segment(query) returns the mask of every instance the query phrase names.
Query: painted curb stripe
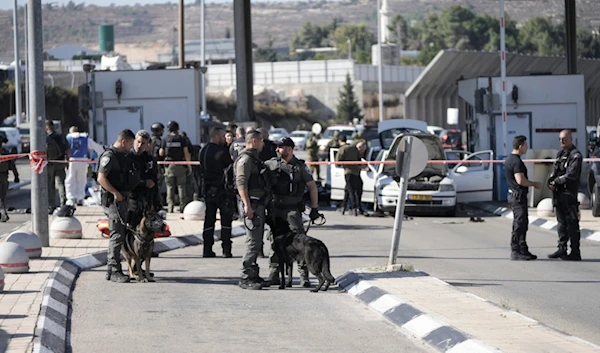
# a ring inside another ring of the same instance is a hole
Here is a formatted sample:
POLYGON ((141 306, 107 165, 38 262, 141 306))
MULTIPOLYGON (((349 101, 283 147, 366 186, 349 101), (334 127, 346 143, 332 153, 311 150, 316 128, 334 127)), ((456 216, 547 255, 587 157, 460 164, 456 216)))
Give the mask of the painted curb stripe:
POLYGON ((417 337, 422 338, 429 334, 433 331, 438 329, 443 326, 442 324, 433 319, 426 315, 421 315, 406 323, 402 327, 406 329, 410 332, 416 335, 417 337))
POLYGON ((449 326, 442 326, 430 332, 427 336, 423 337, 424 340, 432 345, 445 352, 446 351, 460 343, 468 340, 467 336, 461 332, 449 326))
POLYGON ((26 267, 28 266, 28 262, 26 263, 0 263, 0 267, 5 267, 9 268, 18 267, 26 267))

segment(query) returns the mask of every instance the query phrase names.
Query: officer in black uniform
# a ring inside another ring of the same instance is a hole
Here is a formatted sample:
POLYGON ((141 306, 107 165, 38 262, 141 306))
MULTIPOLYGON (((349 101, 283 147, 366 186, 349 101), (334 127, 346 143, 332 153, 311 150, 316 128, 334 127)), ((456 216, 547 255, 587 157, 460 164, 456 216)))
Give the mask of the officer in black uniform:
MULTIPOLYGON (((0 222, 7 222, 9 218, 6 207, 6 197, 9 185, 8 177, 9 171, 12 171, 15 183, 19 183, 19 175, 15 163, 15 159, 11 159, 6 161, 0 162, 0 222)), ((5 144, 9 141, 4 134, 0 134, 0 155, 10 155, 9 151, 6 149, 5 144)))
POLYGON ((237 127, 235 131, 236 135, 236 137, 233 141, 230 147, 230 152, 231 156, 234 161, 237 159, 239 152, 241 152, 245 147, 246 149, 246 138, 245 140, 246 133, 243 127, 237 127))
POLYGON ((99 160, 98 181, 102 188, 101 200, 104 211, 109 220, 110 237, 107 258, 107 272, 106 279, 114 282, 123 283, 129 281, 129 277, 123 274, 120 261, 120 252, 127 232, 129 232, 125 219, 127 215, 128 201, 131 191, 140 183, 140 174, 128 153, 132 148, 135 137, 131 130, 126 129, 119 133, 115 143, 102 154, 99 160))
POLYGON ((573 144, 573 138, 570 130, 562 130, 559 135, 559 141, 562 149, 558 154, 554 164, 553 171, 548 181, 549 188, 553 191, 553 203, 555 210, 558 225, 557 229, 559 238, 557 251, 547 256, 550 258, 560 258, 564 260, 575 261, 581 261, 580 244, 579 211, 579 203, 577 200, 577 195, 579 188, 583 157, 573 144), (567 256, 567 245, 570 240, 571 251, 567 256))
MULTIPOLYGON (((162 138, 164 131, 164 124, 158 122, 151 125, 151 149, 150 153, 156 162, 163 160, 159 152, 162 145, 162 138)), ((159 197, 161 192, 164 179, 164 168, 162 165, 158 165, 158 177, 157 188, 159 192, 159 197)), ((161 208, 162 206, 162 197, 161 200, 161 208)))
POLYGON ((259 158, 263 161, 267 161, 273 158, 277 158, 277 147, 275 143, 269 139, 269 130, 263 127, 262 127, 257 129, 257 130, 262 136, 264 140, 264 146, 262 150, 259 154, 259 158))
MULTIPOLYGON (((188 198, 186 191, 186 184, 188 176, 191 175, 191 165, 173 164, 169 164, 166 168, 165 177, 167 188, 167 196, 168 212, 174 212, 174 204, 175 188, 177 188, 179 197, 179 210, 182 214, 188 198)), ((184 161, 191 162, 191 155, 187 144, 187 140, 179 134, 179 127, 178 123, 174 121, 170 121, 167 125, 169 134, 163 142, 160 152, 160 156, 166 161, 176 161, 180 162, 184 161)))
POLYGON ((541 189, 541 183, 529 181, 526 168, 520 157, 525 154, 528 148, 525 136, 519 135, 514 138, 513 143, 513 152, 506 158, 505 165, 505 175, 509 189, 508 190, 508 204, 513 214, 513 221, 511 243, 511 260, 534 260, 538 257, 530 253, 528 247, 526 240, 526 235, 528 228, 528 208, 527 201, 528 187, 532 186, 537 189, 541 189))
POLYGON ((152 147, 149 133, 145 130, 141 130, 136 133, 133 151, 130 156, 136 164, 137 169, 140 171, 140 182, 133 190, 130 197, 128 222, 132 227, 136 227, 140 222, 143 217, 143 211, 146 207, 153 206, 157 211, 160 207, 160 201, 158 197, 157 183, 158 179, 158 170, 154 159, 151 154, 152 147))
MULTIPOLYGON (((264 163, 272 173, 274 179, 272 204, 269 208, 269 215, 273 220, 287 223, 291 231, 297 234, 305 234, 302 216, 305 209, 303 198, 307 187, 309 191, 311 207, 310 219, 315 220, 321 216, 318 212, 318 192, 316 184, 310 171, 303 161, 296 158, 293 153, 295 145, 292 139, 287 136, 276 142, 278 156, 264 163)), ((268 285, 278 285, 280 281, 278 274, 278 260, 276 254, 272 250, 270 264, 270 272, 268 280, 268 285)), ((300 275, 300 284, 304 287, 310 287, 307 268, 305 264, 298 264, 298 271, 300 275)), ((273 247, 273 234, 270 234, 269 240, 273 247)))
MULTIPOLYGON (((221 237, 223 257, 228 258, 232 258, 231 247, 231 229, 234 204, 232 202, 233 185, 226 185, 225 180, 225 172, 227 171, 233 174, 233 170, 230 166, 233 162, 225 145, 225 130, 219 127, 214 127, 210 133, 210 142, 200 152, 199 157, 202 180, 202 193, 204 197, 206 205, 206 209, 203 234, 203 257, 215 257, 216 255, 212 249, 214 242, 214 228, 216 220, 217 208, 220 212, 221 232, 221 237)), ((229 179, 232 180, 232 174, 229 179)))

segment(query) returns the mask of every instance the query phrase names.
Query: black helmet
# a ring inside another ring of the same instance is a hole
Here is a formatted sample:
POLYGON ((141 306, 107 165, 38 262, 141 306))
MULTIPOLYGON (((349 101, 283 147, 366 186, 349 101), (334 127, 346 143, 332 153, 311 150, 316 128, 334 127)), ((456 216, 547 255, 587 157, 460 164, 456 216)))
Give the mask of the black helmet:
POLYGON ((162 123, 158 122, 151 125, 151 132, 154 133, 161 133, 159 132, 164 131, 164 125, 162 123))
POLYGON ((170 132, 174 132, 179 131, 179 124, 175 121, 169 121, 167 124, 167 128, 170 132))

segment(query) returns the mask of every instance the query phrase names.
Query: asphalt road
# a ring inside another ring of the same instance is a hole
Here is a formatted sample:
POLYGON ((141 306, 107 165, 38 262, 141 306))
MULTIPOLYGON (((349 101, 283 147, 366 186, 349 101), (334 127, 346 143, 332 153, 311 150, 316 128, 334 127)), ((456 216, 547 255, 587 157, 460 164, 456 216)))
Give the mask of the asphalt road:
MULTIPOLYGON (((355 351, 386 351, 389 346, 404 347, 412 353, 417 348, 400 333, 391 335, 390 326, 368 313, 348 296, 333 292, 318 294, 307 293, 304 289, 270 290, 249 293, 235 287, 243 251, 243 238, 234 240, 234 259, 201 259, 201 247, 194 247, 167 253, 152 261, 159 283, 115 285, 102 280, 104 268, 83 273, 77 283, 73 299, 72 338, 74 351, 142 350, 141 346, 155 351, 221 342, 220 351, 244 350, 261 351, 280 349, 315 351, 338 350, 341 342, 351 341, 355 351), (302 341, 297 332, 312 337, 302 341), (153 339, 160 330, 160 340, 153 339)), ((400 246, 400 260, 456 286, 568 333, 599 344, 598 328, 600 324, 600 245, 590 241, 582 241, 582 254, 584 261, 577 263, 545 259, 546 254, 555 250, 556 234, 531 226, 528 237, 531 251, 541 257, 537 261, 517 262, 509 260, 509 220, 496 217, 485 218, 485 223, 470 223, 467 218, 432 218, 405 220, 400 246)), ((337 276, 349 269, 387 264, 393 218, 371 218, 344 216, 329 210, 326 225, 312 229, 311 234, 324 240, 331 253, 333 275, 337 276)), ((261 267, 265 268, 267 260, 261 259, 261 267)))
MULTIPOLYGON (((201 258, 202 246, 190 247, 162 254, 151 262, 157 279, 156 283, 115 284, 104 280, 104 268, 83 272, 76 283, 71 320, 71 343, 73 352, 174 352, 208 351, 213 352, 409 352, 434 352, 431 348, 405 335, 347 294, 337 292, 335 285, 328 292, 310 293, 307 289, 298 287, 282 290, 271 288, 260 291, 243 290, 237 287, 244 245, 243 237, 234 240, 233 259, 216 258, 207 259, 201 258)), ((313 234, 323 236, 332 251, 334 275, 340 275, 342 271, 364 264, 377 264, 382 262, 384 256, 376 249, 372 252, 360 250, 355 233, 348 233, 343 227, 333 231, 328 231, 342 226, 339 220, 313 234), (348 236, 354 239, 349 244, 343 241, 348 236)), ((364 229, 382 229, 372 218, 364 229)), ((267 259, 260 259, 261 275, 266 276, 267 259)), ((382 244, 385 237, 382 232, 380 239, 382 244)), ((220 253, 219 245, 213 249, 220 253)))

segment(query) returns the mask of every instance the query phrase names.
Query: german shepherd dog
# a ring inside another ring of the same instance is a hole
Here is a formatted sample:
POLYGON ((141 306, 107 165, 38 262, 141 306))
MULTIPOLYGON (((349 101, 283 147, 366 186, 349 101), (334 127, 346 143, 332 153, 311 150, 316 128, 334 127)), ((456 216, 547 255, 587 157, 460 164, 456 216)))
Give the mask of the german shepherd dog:
POLYGON ((309 236, 305 234, 296 234, 291 231, 287 223, 282 220, 272 220, 268 223, 273 233, 274 243, 274 251, 278 259, 278 266, 280 277, 280 284, 279 289, 284 289, 292 286, 292 281, 293 263, 298 262, 306 265, 309 271, 318 278, 319 283, 316 288, 311 289, 311 292, 327 291, 331 284, 335 284, 335 280, 330 271, 330 259, 328 250, 325 244, 320 240, 309 236), (287 281, 285 281, 285 271, 288 276, 287 281))
POLYGON ((146 207, 143 213, 143 216, 139 224, 133 232, 128 232, 123 247, 123 253, 128 265, 130 278, 134 278, 134 271, 137 282, 154 282, 153 278, 150 274, 150 263, 154 247, 154 237, 155 233, 164 231, 165 225, 163 218, 155 211, 154 207, 146 207), (142 270, 142 262, 145 262, 145 274, 142 270))

